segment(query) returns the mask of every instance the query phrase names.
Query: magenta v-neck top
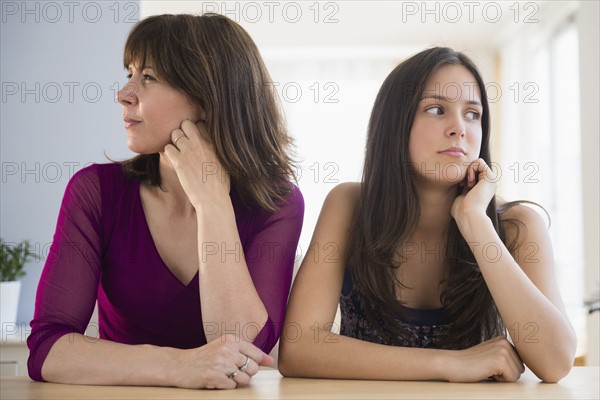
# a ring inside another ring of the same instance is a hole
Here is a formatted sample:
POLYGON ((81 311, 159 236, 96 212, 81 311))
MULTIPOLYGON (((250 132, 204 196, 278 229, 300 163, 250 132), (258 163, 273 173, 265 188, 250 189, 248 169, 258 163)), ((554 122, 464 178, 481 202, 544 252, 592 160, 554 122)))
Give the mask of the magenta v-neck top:
MULTIPOLYGON (((52 346, 63 335, 75 332, 83 334, 89 322, 97 299, 99 327, 89 334, 124 344, 148 344, 186 349, 198 347, 207 343, 201 314, 198 272, 187 286, 173 274, 160 257, 148 227, 140 197, 140 182, 128 179, 119 163, 91 165, 77 172, 68 183, 59 213, 55 235, 38 286, 30 337, 26 340, 29 348, 28 371, 32 379, 42 382, 41 368, 52 346)), ((304 201, 299 189, 295 186, 276 212, 269 213, 257 206, 245 206, 232 186, 231 195, 238 230, 250 275, 258 293, 268 312, 268 320, 253 342, 267 354, 274 347, 281 333, 304 212, 304 201)))

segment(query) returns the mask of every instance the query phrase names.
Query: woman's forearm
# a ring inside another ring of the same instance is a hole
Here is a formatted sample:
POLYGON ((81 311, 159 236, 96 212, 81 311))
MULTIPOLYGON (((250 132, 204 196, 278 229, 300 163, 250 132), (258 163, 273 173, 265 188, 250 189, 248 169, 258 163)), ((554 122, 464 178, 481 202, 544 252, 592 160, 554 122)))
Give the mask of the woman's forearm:
POLYGON ((42 367, 42 376, 46 381, 58 383, 100 385, 136 385, 159 386, 172 386, 171 373, 176 370, 175 363, 177 353, 181 351, 173 348, 144 345, 129 345, 85 336, 78 333, 72 333, 63 336, 55 342, 46 358, 42 367))
POLYGON ((197 209, 198 223, 198 247, 200 264, 199 271, 199 277, 201 308, 205 334, 208 341, 218 338, 227 333, 234 334, 246 341, 252 342, 267 321, 268 317, 267 311, 254 285, 247 266, 233 211, 232 204, 228 203, 216 209, 197 209))

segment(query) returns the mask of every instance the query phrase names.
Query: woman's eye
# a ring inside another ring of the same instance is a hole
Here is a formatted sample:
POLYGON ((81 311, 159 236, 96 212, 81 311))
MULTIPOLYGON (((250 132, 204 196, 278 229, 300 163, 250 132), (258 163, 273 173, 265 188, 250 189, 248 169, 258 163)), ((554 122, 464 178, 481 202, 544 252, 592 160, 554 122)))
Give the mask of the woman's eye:
POLYGON ((132 76, 132 74, 127 74, 126 77, 129 81, 130 80, 132 76))
POLYGON ((467 116, 472 120, 479 120, 480 118, 480 113, 475 111, 469 111, 468 113, 467 111, 467 116))
POLYGON ((148 81, 152 81, 156 80, 153 76, 146 74, 143 75, 144 79, 144 80, 148 81))
POLYGON ((441 107, 437 106, 433 107, 431 107, 425 110, 425 112, 435 115, 442 115, 443 113, 443 111, 441 107))

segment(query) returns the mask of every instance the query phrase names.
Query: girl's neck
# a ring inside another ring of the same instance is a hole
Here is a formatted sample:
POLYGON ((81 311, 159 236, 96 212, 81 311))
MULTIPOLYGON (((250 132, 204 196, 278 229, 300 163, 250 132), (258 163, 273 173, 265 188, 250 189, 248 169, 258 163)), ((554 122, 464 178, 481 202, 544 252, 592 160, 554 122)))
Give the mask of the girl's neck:
POLYGON ((436 240, 445 239, 452 218, 451 213, 452 205, 456 197, 456 186, 444 187, 428 185, 429 186, 418 186, 417 190, 420 206, 420 218, 416 230, 413 234, 413 238, 427 240, 436 240))

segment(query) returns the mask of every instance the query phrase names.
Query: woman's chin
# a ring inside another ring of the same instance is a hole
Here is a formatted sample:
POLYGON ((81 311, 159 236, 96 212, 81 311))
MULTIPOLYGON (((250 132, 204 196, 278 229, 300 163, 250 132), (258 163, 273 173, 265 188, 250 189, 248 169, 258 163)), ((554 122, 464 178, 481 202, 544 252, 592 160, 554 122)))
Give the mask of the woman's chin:
POLYGON ((129 140, 127 144, 128 148, 133 152, 141 155, 145 155, 154 154, 164 151, 164 147, 154 146, 150 146, 146 144, 139 143, 129 140))

